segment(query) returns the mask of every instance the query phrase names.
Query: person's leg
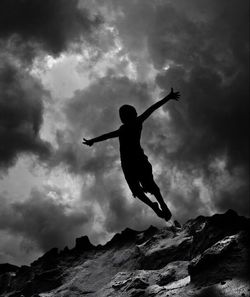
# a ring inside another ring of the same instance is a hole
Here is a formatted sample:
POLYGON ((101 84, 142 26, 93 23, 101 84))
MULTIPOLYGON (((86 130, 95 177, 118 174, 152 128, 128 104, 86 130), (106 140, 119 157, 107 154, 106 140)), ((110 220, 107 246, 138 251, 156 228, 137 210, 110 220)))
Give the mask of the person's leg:
POLYGON ((156 202, 152 202, 145 194, 141 186, 138 178, 138 174, 136 168, 132 168, 132 170, 130 166, 124 166, 127 164, 123 164, 122 168, 124 173, 125 178, 130 189, 134 197, 136 197, 153 209, 154 211, 159 217, 164 218, 164 215, 160 209, 158 203, 156 202))
POLYGON ((136 194, 136 197, 153 209, 156 214, 161 218, 165 218, 164 214, 163 213, 159 207, 158 203, 156 202, 152 202, 146 195, 143 191, 140 191, 140 192, 136 194))
POLYGON ((171 212, 165 202, 161 194, 160 190, 158 186, 155 182, 152 175, 151 179, 148 182, 148 186, 150 187, 150 191, 149 192, 153 195, 154 195, 156 199, 159 203, 162 211, 164 215, 164 217, 166 221, 170 220, 172 216, 171 212))
POLYGON ((155 183, 152 170, 152 166, 148 160, 146 156, 145 157, 141 165, 140 176, 140 183, 142 187, 145 192, 148 192, 154 195, 156 199, 159 203, 161 207, 162 212, 164 215, 165 220, 168 221, 171 217, 172 215, 170 211, 165 203, 163 198, 160 192, 160 190, 156 183, 155 183))
POLYGON ((172 216, 171 212, 165 202, 161 194, 160 190, 157 185, 155 186, 157 186, 153 192, 152 194, 153 194, 159 203, 164 214, 164 217, 166 221, 170 220, 172 216))

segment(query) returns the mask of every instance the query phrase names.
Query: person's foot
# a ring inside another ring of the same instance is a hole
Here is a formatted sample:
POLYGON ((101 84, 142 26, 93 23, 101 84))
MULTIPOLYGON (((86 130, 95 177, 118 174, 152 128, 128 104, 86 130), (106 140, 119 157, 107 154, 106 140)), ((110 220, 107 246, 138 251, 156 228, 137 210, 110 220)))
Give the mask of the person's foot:
POLYGON ((162 207, 162 213, 164 214, 164 218, 167 222, 168 221, 171 219, 172 215, 172 214, 168 208, 169 207, 166 206, 162 207))

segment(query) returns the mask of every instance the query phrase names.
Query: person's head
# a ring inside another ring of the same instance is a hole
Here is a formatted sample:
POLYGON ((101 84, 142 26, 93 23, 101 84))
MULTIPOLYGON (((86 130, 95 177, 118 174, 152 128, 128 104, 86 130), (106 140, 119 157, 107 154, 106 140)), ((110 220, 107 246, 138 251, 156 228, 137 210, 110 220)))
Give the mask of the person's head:
POLYGON ((119 112, 120 118, 123 124, 127 124, 136 119, 137 115, 136 109, 132 106, 127 104, 120 107, 119 112))

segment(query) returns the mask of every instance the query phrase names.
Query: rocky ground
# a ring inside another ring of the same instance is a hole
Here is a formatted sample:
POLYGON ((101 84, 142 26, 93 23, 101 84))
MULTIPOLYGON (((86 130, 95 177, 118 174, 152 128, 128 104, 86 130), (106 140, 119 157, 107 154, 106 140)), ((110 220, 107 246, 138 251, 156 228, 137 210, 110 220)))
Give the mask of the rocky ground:
POLYGON ((250 296, 249 269, 249 231, 250 219, 238 216, 234 211, 230 210, 223 214, 217 214, 210 217, 201 216, 185 223, 181 229, 175 230, 169 227, 158 229, 152 226, 145 231, 135 231, 127 228, 120 234, 116 234, 110 242, 103 246, 93 246, 86 236, 76 239, 76 246, 70 250, 66 247, 62 252, 55 248, 49 251, 29 266, 18 267, 10 264, 0 264, 0 296, 11 297, 29 296, 38 297, 75 297, 79 296, 98 297, 136 297, 142 296, 212 297, 226 296, 224 297, 250 296))

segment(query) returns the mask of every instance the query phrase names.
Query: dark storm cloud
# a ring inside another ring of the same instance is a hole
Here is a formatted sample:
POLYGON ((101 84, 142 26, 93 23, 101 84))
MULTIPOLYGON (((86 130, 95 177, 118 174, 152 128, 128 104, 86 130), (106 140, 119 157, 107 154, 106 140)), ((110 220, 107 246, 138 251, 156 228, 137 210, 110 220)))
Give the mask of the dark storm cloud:
MULTIPOLYGON (((150 98, 148 94, 147 84, 134 82, 126 77, 115 77, 109 75, 100 79, 91 85, 86 90, 76 92, 74 97, 70 100, 65 108, 67 119, 67 129, 58 131, 57 135, 58 149, 54 157, 51 161, 51 167, 60 164, 66 164, 68 168, 72 173, 81 174, 83 179, 82 198, 86 201, 90 201, 99 205, 103 215, 103 221, 102 226, 106 233, 116 232, 129 226, 135 228, 146 228, 152 221, 143 211, 145 209, 141 203, 133 198, 131 193, 127 198, 124 192, 123 185, 125 181, 121 173, 121 169, 119 159, 119 152, 118 139, 110 140, 95 144, 92 148, 81 144, 83 137, 89 138, 118 129, 121 124, 119 117, 119 107, 123 104, 127 103, 135 105, 139 114, 149 102, 150 98)), ((155 217, 153 221, 158 221, 155 217)))
POLYGON ((86 128, 93 134, 99 133, 105 122, 105 129, 109 130, 112 129, 117 129, 121 124, 119 117, 119 107, 124 104, 132 104, 138 109, 138 113, 140 113, 142 109, 150 100, 147 84, 134 81, 125 76, 120 77, 116 77, 109 74, 105 77, 100 79, 93 83, 89 88, 82 91, 77 91, 73 99, 69 103, 66 110, 67 115, 70 121, 73 123, 77 122, 80 129, 86 128), (97 117, 94 121, 94 116, 97 117))
MULTIPOLYGON (((130 226, 134 223, 133 220, 137 217, 141 216, 142 214, 142 208, 137 205, 133 204, 129 204, 127 200, 121 193, 121 188, 116 187, 118 188, 117 189, 111 190, 109 196, 108 194, 109 200, 108 207, 106 210, 106 214, 105 218, 104 227, 107 231, 108 232, 118 232, 126 228, 130 225, 130 226)), ((138 226, 136 223, 137 227, 138 229, 138 226)), ((131 199, 133 199, 132 196, 131 199)))
POLYGON ((172 203, 177 211, 176 214, 174 213, 178 219, 179 222, 184 223, 188 220, 187 219, 191 217, 194 218, 198 216, 202 213, 204 213, 204 210, 200 200, 200 194, 198 190, 194 188, 191 192, 185 195, 184 196, 182 192, 175 191, 177 190, 171 192, 169 199, 171 199, 172 203))
POLYGON ((217 5, 211 22, 198 25, 189 20, 189 26, 187 20, 184 28, 172 12, 174 27, 168 27, 168 34, 173 34, 178 41, 177 45, 181 50, 174 50, 175 44, 170 38, 170 43, 161 42, 157 47, 152 41, 151 47, 155 50, 153 57, 158 60, 162 50, 168 51, 163 56, 179 66, 173 66, 168 70, 158 76, 157 83, 164 89, 174 85, 182 91, 182 104, 170 105, 168 109, 173 119, 172 126, 176 133, 181 136, 182 144, 170 157, 177 161, 195 163, 207 167, 213 158, 224 155, 228 158, 229 167, 244 166, 248 175, 249 165, 249 135, 248 131, 249 121, 249 56, 248 21, 248 10, 247 2, 243 1, 238 5, 232 5, 233 1, 228 2, 222 1, 217 5), (181 34, 176 28, 181 28, 181 34), (188 36, 188 46, 186 46, 187 40, 188 36), (182 51, 185 47, 186 53, 182 51))
MULTIPOLYGON (((89 187, 83 187, 82 192, 82 196, 84 200, 88 200, 92 202, 96 202, 99 206, 102 212, 103 221, 102 222, 102 228, 107 233, 115 233, 129 227, 130 228, 140 230, 146 229, 151 224, 158 226, 163 226, 164 222, 159 219, 147 206, 137 199, 136 200, 128 190, 125 194, 123 185, 124 183, 124 178, 121 174, 120 167, 118 167, 100 174, 95 174, 94 184, 89 187)), ((99 236, 94 234, 94 236, 98 242, 100 240, 99 236)))
MULTIPOLYGON (((124 46, 131 58, 136 62, 141 50, 146 48, 149 54, 149 59, 160 72, 155 82, 167 93, 172 85, 182 93, 181 102, 169 102, 164 110, 169 112, 170 119, 152 118, 145 124, 143 142, 147 153, 160 162, 164 172, 158 180, 165 198, 170 200, 179 218, 185 220, 200 213, 204 214, 206 206, 197 188, 192 185, 193 179, 202 176, 205 185, 214 186, 214 205, 218 211, 231 207, 242 213, 249 190, 247 178, 248 174, 248 143, 246 130, 248 126, 247 114, 249 109, 248 96, 248 58, 247 54, 248 42, 245 1, 236 4, 232 1, 202 1, 203 6, 196 1, 190 1, 187 8, 185 2, 125 1, 116 1, 113 6, 121 8, 120 18, 116 18, 113 24, 118 30, 124 46), (218 178, 209 164, 218 157, 226 158, 232 184, 236 175, 235 171, 240 170, 243 174, 237 177, 239 184, 228 191, 224 191, 228 184, 218 185, 218 178), (183 173, 183 180, 190 174, 190 189, 188 193, 171 187, 171 171, 176 165, 183 173), (164 70, 167 63, 171 68, 164 70), (163 176, 169 169, 168 176, 163 176)), ((151 102, 147 85, 130 80, 125 77, 113 77, 111 71, 107 76, 96 81, 85 90, 76 92, 64 110, 66 117, 66 128, 57 132, 58 149, 50 160, 51 167, 61 164, 66 164, 71 173, 81 174, 83 179, 82 199, 98 204, 102 211, 104 232, 115 232, 128 226, 136 228, 146 225, 149 221, 144 212, 147 208, 138 200, 129 203, 123 188, 124 180, 120 172, 117 139, 97 144, 90 148, 81 144, 82 137, 91 138, 118 128, 120 124, 118 114, 119 107, 125 103, 133 104, 141 113, 151 102)), ((26 203, 16 204, 10 207, 13 217, 26 214, 30 206, 40 224, 47 221, 44 211, 34 205, 42 206, 42 202, 35 204, 33 196, 26 203)), ((17 230, 38 242, 42 248, 50 248, 44 242, 46 236, 54 237, 55 230, 59 229, 60 237, 53 241, 53 245, 63 244, 69 237, 62 237, 63 229, 57 223, 51 234, 45 236, 35 235, 28 229, 26 223, 21 222, 23 227, 17 230)), ((79 226, 85 222, 77 217, 71 220, 67 217, 63 205, 57 212, 53 201, 45 199, 45 209, 52 208, 58 215, 64 229, 72 230, 73 226, 79 226)), ((33 42, 42 44, 42 48, 56 55, 59 50, 52 42, 42 38, 33 42)), ((52 214, 47 210, 49 223, 54 220, 52 214)), ((16 224, 14 223, 5 228, 16 230, 16 224)), ((67 37, 64 44, 61 49, 70 45, 67 37)), ((37 226, 36 233, 41 230, 37 226)))
MULTIPOLYGON (((4 172, 15 163, 19 156, 23 154, 37 156, 39 161, 48 161, 52 153, 52 145, 40 137, 44 111, 44 97, 48 101, 49 93, 45 91, 41 83, 29 72, 35 58, 45 54, 56 56, 65 51, 77 49, 77 46, 81 46, 81 41, 95 42, 94 32, 102 22, 100 17, 89 13, 86 9, 78 7, 78 1, 74 0, 23 0, 2 0, 0 4, 0 143, 0 170, 4 172)), ((90 208, 88 218, 84 212, 79 213, 70 211, 67 206, 55 203, 48 195, 46 191, 33 191, 30 198, 25 201, 12 203, 8 200, 1 197, 0 220, 1 237, 9 239, 10 244, 6 243, 2 248, 7 250, 12 241, 17 245, 19 241, 27 246, 35 248, 35 254, 55 246, 62 247, 67 244, 72 243, 76 236, 87 233, 87 230, 82 229, 84 224, 90 221, 93 216, 90 208)), ((20 249, 16 246, 12 251, 19 264, 32 259, 23 252, 15 253, 20 249), (25 254, 25 258, 21 257, 25 254)), ((3 252, 3 259, 8 259, 8 253, 3 252)), ((32 251, 27 251, 31 255, 32 251)))
POLYGON ((71 44, 79 42, 84 38, 89 39, 91 34, 101 22, 99 17, 90 15, 87 10, 78 8, 78 1, 55 0, 29 0, 19 1, 14 0, 0 2, 0 57, 3 62, 0 66, 0 135, 1 139, 0 150, 0 167, 7 168, 14 164, 19 154, 32 152, 42 160, 49 158, 51 148, 49 144, 41 139, 39 134, 42 123, 43 113, 43 97, 47 95, 39 82, 30 75, 26 68, 41 51, 54 55, 58 55, 63 51, 69 49, 71 44))
MULTIPOLYGON (((200 213, 209 214, 209 207, 201 197, 202 193, 191 182, 202 175, 205 187, 214 184, 213 203, 218 211, 231 207, 243 213, 241 205, 245 205, 249 193, 247 184, 249 147, 247 130, 249 105, 248 100, 248 64, 248 10, 244 1, 238 5, 235 1, 226 2, 202 1, 202 5, 196 1, 189 1, 188 8, 184 1, 174 2, 138 1, 111 1, 111 7, 120 14, 113 24, 117 29, 130 58, 137 63, 141 53, 146 47, 149 53, 149 59, 160 72, 155 81, 166 93, 172 86, 181 92, 181 103, 169 102, 165 109, 169 112, 170 120, 161 118, 148 120, 144 127, 144 136, 142 140, 148 154, 160 161, 163 172, 168 171, 168 179, 164 176, 158 179, 165 197, 170 200, 179 218, 185 220, 200 213), (244 175, 238 178, 243 182, 229 191, 231 196, 239 198, 234 200, 229 198, 216 183, 217 176, 211 168, 210 163, 219 157, 226 158, 232 181, 235 176, 235 168, 240 168, 244 175), (183 179, 191 176, 190 186, 192 190, 188 193, 183 190, 178 190, 172 186, 171 173, 177 166, 183 173, 183 179), (171 67, 164 71, 166 65, 171 67)), ((94 101, 89 93, 91 105, 84 99, 73 100, 67 113, 73 127, 81 125, 81 129, 87 132, 87 136, 91 137, 113 129, 114 110, 116 109, 113 103, 109 113, 102 98, 109 98, 110 94, 96 86, 94 101)), ((118 195, 108 195, 108 184, 104 181, 101 191, 96 190, 105 172, 109 172, 112 167, 107 151, 102 150, 107 144, 96 144, 97 156, 85 154, 93 161, 85 162, 93 169, 92 174, 99 172, 98 179, 93 186, 98 193, 92 193, 93 197, 104 197, 108 204, 107 218, 113 218, 112 226, 120 226, 120 221, 115 216, 123 218, 128 216, 126 204, 116 202, 118 195), (98 162, 102 158, 107 161, 107 166, 102 162, 98 162)), ((118 99, 123 92, 117 92, 117 85, 112 80, 112 91, 118 99)), ((121 193, 120 183, 108 182, 116 186, 112 193, 121 193)), ((133 102, 133 89, 126 97, 126 103, 133 102)), ((150 100, 142 101, 141 111, 150 104, 150 100)), ((104 84, 109 86, 108 81, 103 79, 104 84)), ((106 228, 111 227, 107 219, 106 228)), ((140 216, 139 211, 135 215, 140 216)))
MULTIPOLYGON (((151 61, 160 72, 155 82, 167 93, 172 86, 181 91, 181 104, 168 103, 166 107, 172 119, 171 128, 181 140, 178 150, 171 156, 176 160, 191 162, 202 163, 208 166, 210 160, 218 155, 227 154, 232 165, 249 165, 249 136, 246 130, 248 126, 249 100, 249 10, 248 1, 244 0, 239 3, 235 0, 223 1, 192 0, 187 3, 183 1, 158 1, 111 1, 113 9, 119 11, 122 16, 115 21, 121 37, 132 58, 134 52, 146 45, 150 54, 151 61), (170 67, 167 71, 163 70, 166 65, 170 67), (143 11, 144 18, 139 17, 143 11)), ((164 138, 163 134, 158 136, 164 138)))
POLYGON ((218 189, 214 196, 214 203, 218 210, 224 210, 231 207, 243 214, 249 215, 248 201, 249 193, 249 48, 249 11, 247 1, 238 2, 232 1, 219 1, 210 6, 214 9, 205 21, 198 22, 189 18, 181 11, 170 8, 172 13, 168 13, 169 7, 163 8, 158 13, 158 21, 166 14, 170 23, 165 27, 159 23, 153 34, 149 46, 151 50, 151 56, 157 67, 169 61, 173 64, 168 70, 159 74, 156 81, 162 89, 169 89, 172 85, 181 91, 183 101, 179 104, 171 104, 166 107, 172 119, 171 124, 172 131, 177 135, 180 141, 174 152, 166 154, 166 158, 170 159, 174 164, 178 164, 183 171, 187 168, 203 168, 207 174, 206 184, 213 184, 216 190, 215 174, 210 165, 213 160, 225 156, 227 163, 227 168, 232 176, 241 180, 241 184, 229 191, 225 188, 218 189), (237 176, 236 171, 242 171, 241 177, 237 176), (156 42, 157 38, 161 42, 156 42))
POLYGON ((39 131, 42 124, 43 105, 42 98, 47 95, 40 83, 26 72, 21 70, 12 63, 11 64, 6 58, 5 61, 0 67, 0 140, 0 168, 4 169, 12 166, 15 162, 18 155, 22 153, 32 153, 38 156, 40 160, 44 160, 49 156, 51 148, 48 142, 42 140, 39 135, 39 131))
MULTIPOLYGON (((180 104, 170 105, 168 107, 173 120, 172 127, 182 140, 182 142, 176 151, 169 156, 181 164, 187 162, 207 167, 213 158, 226 155, 230 166, 245 166, 248 170, 249 150, 249 136, 247 132, 249 121, 248 115, 249 109, 249 102, 248 98, 249 90, 246 73, 239 73, 234 79, 234 84, 223 84, 219 75, 213 69, 201 68, 197 67, 189 73, 189 80, 179 77, 179 85, 183 92, 183 100, 180 104)), ((173 80, 172 73, 173 75, 176 69, 171 69, 163 76, 159 76, 158 81, 161 86, 167 85, 169 80, 173 80)))
POLYGON ((230 190, 230 184, 228 188, 228 190, 226 187, 222 189, 218 193, 216 198, 215 201, 215 206, 222 212, 223 212, 230 208, 236 210, 239 214, 243 215, 248 216, 250 215, 250 210, 249 212, 250 206, 249 196, 248 193, 250 192, 249 185, 249 181, 247 180, 234 191, 230 190))
POLYGON ((169 61, 180 66, 173 66, 158 76, 157 81, 158 85, 164 89, 174 85, 182 91, 182 104, 168 105, 173 121, 173 125, 177 134, 181 135, 183 142, 175 154, 176 159, 183 160, 190 162, 196 161, 208 164, 210 159, 217 155, 226 154, 233 166, 238 165, 248 166, 249 154, 249 136, 246 130, 249 122, 248 116, 249 108, 249 45, 248 10, 248 1, 243 1, 239 4, 234 1, 221 1, 217 3, 212 2, 215 6, 211 20, 199 21, 191 19, 183 12, 168 6, 162 7, 155 13, 159 16, 155 19, 161 20, 165 14, 169 22, 155 24, 156 28, 152 28, 152 32, 158 33, 150 35, 149 46, 151 50, 153 60, 157 65, 169 61))
MULTIPOLYGON (((33 190, 30 197, 26 201, 9 203, 4 197, 1 197, 0 222, 0 229, 5 230, 12 234, 22 235, 24 239, 32 241, 40 250, 45 251, 53 247, 58 247, 62 248, 69 243, 73 243, 75 238, 83 233, 84 233, 84 224, 88 223, 92 216, 91 209, 85 209, 86 212, 80 211, 79 212, 73 211, 69 212, 69 206, 57 202, 50 197, 48 192, 53 189, 44 189, 40 191, 33 190)), ((58 195, 62 194, 57 188, 52 191, 58 195)))
MULTIPOLYGON (((137 63, 141 54, 147 49, 149 54, 148 61, 153 63, 155 68, 159 70, 156 82, 166 94, 172 86, 181 92, 181 103, 170 102, 165 106, 165 111, 169 112, 170 120, 164 119, 151 119, 146 125, 144 143, 148 151, 158 160, 162 160, 162 167, 171 169, 176 166, 185 173, 195 172, 193 178, 203 176, 205 185, 209 187, 214 186, 213 202, 218 211, 231 207, 242 213, 247 214, 242 206, 247 204, 247 200, 249 196, 249 62, 249 3, 245 0, 239 2, 235 0, 223 1, 192 0, 188 1, 108 1, 109 9, 115 11, 119 16, 112 21, 117 30, 124 46, 132 60, 137 63), (226 161, 226 170, 218 175, 210 165, 215 160, 221 158, 226 161), (221 186, 217 185, 217 179, 228 174, 231 178, 231 182, 238 185, 227 191, 228 184, 221 186)), ((205 203, 196 198, 195 204, 198 210, 205 203)), ((178 208, 177 199, 172 199, 173 204, 178 208)), ((179 204, 179 212, 183 212, 179 204)), ((194 211, 189 207, 190 213, 194 211)))
POLYGON ((90 15, 86 9, 78 7, 78 0, 73 0, 69 1, 65 0, 4 0, 0 2, 0 39, 8 41, 10 47, 16 55, 20 56, 24 59, 29 61, 36 55, 39 50, 43 50, 51 54, 56 55, 69 48, 72 43, 80 41, 83 37, 86 38, 90 37, 90 33, 101 23, 100 17, 90 15))
POLYGON ((149 100, 148 89, 146 84, 140 84, 130 80, 126 77, 114 77, 109 75, 98 80, 83 91, 77 91, 74 96, 65 107, 65 111, 68 121, 68 126, 66 130, 57 132, 57 140, 59 148, 52 161, 53 165, 62 162, 67 164, 72 172, 87 172, 94 173, 103 172, 112 167, 114 162, 118 156, 118 151, 117 140, 97 144, 94 148, 94 151, 81 144, 82 138, 95 137, 101 134, 109 132, 118 129, 121 124, 119 117, 119 107, 125 103, 132 104, 138 109, 138 113, 142 112, 142 108, 149 100))

